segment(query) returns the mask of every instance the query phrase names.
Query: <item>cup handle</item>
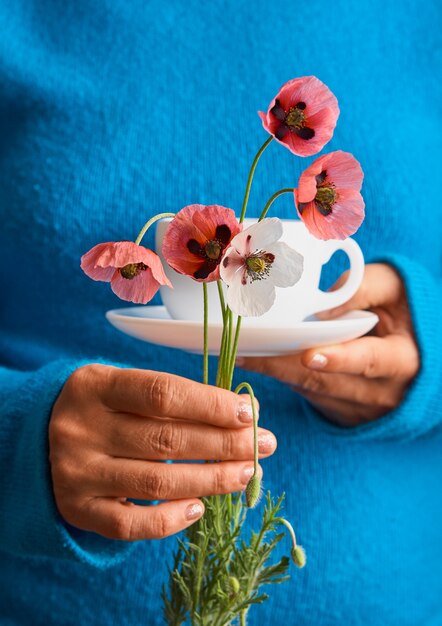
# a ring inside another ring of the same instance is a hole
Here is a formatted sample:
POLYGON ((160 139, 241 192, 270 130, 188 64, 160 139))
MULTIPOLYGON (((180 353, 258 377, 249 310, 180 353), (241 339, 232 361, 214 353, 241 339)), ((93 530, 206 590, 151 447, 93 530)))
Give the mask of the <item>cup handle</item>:
POLYGON ((325 250, 326 256, 323 261, 323 265, 329 260, 335 251, 342 250, 346 253, 350 261, 350 268, 348 278, 345 284, 336 291, 326 292, 318 290, 315 295, 315 312, 318 312, 334 308, 349 300, 357 291, 362 281, 364 274, 364 258, 360 246, 352 239, 348 239, 341 241, 328 241, 329 247, 325 250))

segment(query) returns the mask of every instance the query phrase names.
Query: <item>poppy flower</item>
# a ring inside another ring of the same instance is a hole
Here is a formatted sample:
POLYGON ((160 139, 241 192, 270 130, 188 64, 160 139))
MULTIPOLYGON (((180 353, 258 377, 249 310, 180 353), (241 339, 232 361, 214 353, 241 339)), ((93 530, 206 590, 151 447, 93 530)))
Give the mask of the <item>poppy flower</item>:
POLYGON ((320 157, 313 162, 300 176, 298 188, 294 190, 294 195, 297 212, 311 234, 322 240, 333 239, 343 239, 355 233, 363 221, 365 204, 360 192, 364 175, 360 164, 352 154, 341 151, 336 151, 320 157))
POLYGON ((283 242, 278 242, 283 232, 281 221, 277 218, 268 218, 261 221, 244 230, 232 239, 230 247, 226 250, 221 264, 220 273, 222 280, 228 285, 227 296, 227 303, 232 311, 243 316, 259 316, 267 312, 273 304, 276 296, 275 287, 288 287, 294 285, 301 277, 303 270, 303 256, 283 242))
POLYGON ((337 99, 327 86, 314 76, 295 78, 285 83, 270 104, 267 113, 259 112, 264 127, 276 140, 298 156, 310 156, 318 153, 331 138, 339 115, 339 109, 337 99))
POLYGON ((160 258, 153 251, 129 241, 100 243, 81 257, 81 268, 89 277, 96 281, 110 282, 113 292, 122 299, 139 304, 145 304, 152 299, 161 285, 172 286, 165 274, 160 258))
POLYGON ((211 282, 219 279, 219 266, 225 249, 230 243, 232 238, 240 232, 242 227, 237 220, 233 210, 217 205, 208 205, 193 204, 185 207, 179 211, 169 225, 164 236, 162 251, 167 263, 179 273, 187 275, 198 281, 211 282))

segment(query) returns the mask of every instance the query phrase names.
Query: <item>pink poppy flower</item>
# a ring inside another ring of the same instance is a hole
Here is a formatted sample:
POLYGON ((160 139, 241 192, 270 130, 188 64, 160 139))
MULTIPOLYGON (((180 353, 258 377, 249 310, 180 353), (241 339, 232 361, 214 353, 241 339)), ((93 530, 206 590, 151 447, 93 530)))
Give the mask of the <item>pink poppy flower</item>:
POLYGON ((198 281, 209 282, 219 280, 219 266, 225 249, 236 234, 240 232, 242 227, 237 220, 233 210, 221 206, 193 204, 185 207, 179 211, 171 222, 164 236, 162 251, 167 263, 179 273, 187 275, 198 281))
POLYGON ((220 272, 222 280, 228 285, 227 296, 227 303, 232 311, 243 316, 260 316, 267 312, 273 304, 276 296, 275 287, 288 287, 293 285, 301 278, 303 270, 303 256, 283 242, 278 242, 283 232, 281 221, 277 218, 268 218, 261 221, 244 230, 233 238, 230 246, 225 253, 221 265, 220 272))
POLYGON ((360 193, 364 174, 359 163, 352 154, 341 151, 336 151, 320 157, 313 162, 300 176, 298 188, 294 190, 295 204, 299 215, 309 231, 316 237, 323 240, 332 239, 343 239, 355 233, 364 219, 364 201, 360 193))
POLYGON ((81 258, 81 268, 89 277, 96 281, 110 282, 113 292, 122 299, 139 304, 145 304, 152 299, 161 285, 172 286, 165 274, 162 264, 158 256, 153 251, 129 241, 122 241, 118 242, 109 242, 96 245, 81 258))
POLYGON ((339 115, 339 109, 337 99, 327 86, 314 76, 295 78, 285 83, 270 104, 267 113, 259 112, 264 128, 280 143, 299 156, 310 156, 318 153, 331 138, 339 115))

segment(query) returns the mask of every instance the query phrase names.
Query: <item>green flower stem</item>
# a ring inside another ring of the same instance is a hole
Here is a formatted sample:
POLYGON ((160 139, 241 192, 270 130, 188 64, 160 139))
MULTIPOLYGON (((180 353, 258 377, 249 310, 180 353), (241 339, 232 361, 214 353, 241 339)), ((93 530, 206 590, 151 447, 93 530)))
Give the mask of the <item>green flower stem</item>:
POLYGON ((200 600, 201 586, 203 575, 203 568, 205 564, 205 557, 209 541, 209 533, 206 533, 203 544, 198 554, 197 561, 196 571, 195 576, 195 592, 193 610, 192 620, 192 624, 197 623, 195 620, 195 614, 200 613, 200 600))
POLYGON ((152 225, 157 221, 161 219, 171 217, 175 217, 175 213, 160 213, 148 220, 143 227, 139 233, 135 241, 135 242, 138 246, 140 244, 142 239, 147 231, 150 227, 152 225))
POLYGON ((235 389, 234 393, 238 394, 242 389, 246 389, 250 395, 251 401, 253 421, 254 452, 254 476, 257 472, 258 468, 258 434, 257 430, 258 426, 257 422, 258 422, 256 411, 255 398, 253 390, 250 384, 246 382, 242 382, 235 389))
POLYGON ((224 294, 222 286, 222 282, 221 280, 217 280, 217 286, 219 295, 220 303, 223 319, 224 320, 226 309, 225 303, 224 294))
POLYGON ((245 609, 241 611, 240 616, 240 626, 246 626, 246 619, 247 609, 245 609))
POLYGON ((240 333, 242 317, 238 315, 237 319, 234 340, 231 353, 229 359, 228 369, 228 373, 229 389, 231 388, 232 383, 235 364, 240 333))
POLYGON ((223 321, 223 326, 220 349, 218 359, 218 363, 216 379, 216 386, 222 386, 222 380, 224 365, 224 355, 227 338, 226 309, 223 290, 222 289, 222 281, 218 279, 217 284, 221 309, 223 321))
POLYGON ((265 218, 268 211, 273 203, 279 196, 284 194, 287 193, 292 193, 293 195, 293 188, 284 188, 274 193, 268 201, 263 210, 260 216, 258 221, 260 221, 264 219, 265 218))
POLYGON ((204 311, 204 339, 203 362, 203 383, 208 385, 208 304, 207 283, 203 282, 203 289, 204 311))
POLYGON ((244 198, 240 217, 239 221, 241 224, 244 220, 249 198, 252 183, 255 170, 258 162, 262 154, 273 139, 273 136, 270 136, 258 151, 254 159, 250 170, 248 179, 244 198))
POLYGON ((285 528, 289 531, 291 538, 292 542, 292 546, 294 549, 297 545, 296 535, 292 526, 287 520, 281 517, 279 517, 274 519, 275 522, 285 526, 285 528))

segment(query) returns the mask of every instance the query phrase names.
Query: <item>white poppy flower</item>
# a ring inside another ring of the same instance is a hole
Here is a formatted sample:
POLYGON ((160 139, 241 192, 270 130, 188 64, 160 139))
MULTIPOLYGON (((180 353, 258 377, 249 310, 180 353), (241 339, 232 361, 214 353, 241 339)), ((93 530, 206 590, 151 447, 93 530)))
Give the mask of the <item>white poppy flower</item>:
POLYGON ((282 222, 277 218, 267 218, 242 231, 233 238, 223 257, 220 267, 220 275, 223 281, 228 285, 227 296, 227 303, 232 311, 241 316, 260 316, 267 312, 272 306, 276 296, 275 287, 286 287, 293 286, 301 277, 303 270, 303 256, 283 242, 278 241, 283 233, 282 222))

